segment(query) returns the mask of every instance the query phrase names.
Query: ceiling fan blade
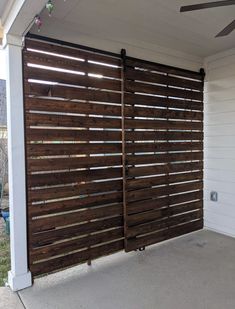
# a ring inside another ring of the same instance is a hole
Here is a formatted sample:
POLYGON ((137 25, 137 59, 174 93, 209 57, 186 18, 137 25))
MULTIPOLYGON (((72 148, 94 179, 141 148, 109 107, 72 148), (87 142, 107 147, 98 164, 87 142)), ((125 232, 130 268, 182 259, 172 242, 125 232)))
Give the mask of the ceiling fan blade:
POLYGON ((233 20, 229 25, 224 28, 221 32, 216 35, 216 37, 223 37, 231 33, 235 28, 235 20, 233 20))
POLYGON ((231 5, 235 5, 235 0, 227 0, 223 1, 217 1, 206 3, 204 3, 192 5, 183 6, 180 8, 180 12, 186 12, 190 11, 206 9, 211 8, 227 6, 231 5))

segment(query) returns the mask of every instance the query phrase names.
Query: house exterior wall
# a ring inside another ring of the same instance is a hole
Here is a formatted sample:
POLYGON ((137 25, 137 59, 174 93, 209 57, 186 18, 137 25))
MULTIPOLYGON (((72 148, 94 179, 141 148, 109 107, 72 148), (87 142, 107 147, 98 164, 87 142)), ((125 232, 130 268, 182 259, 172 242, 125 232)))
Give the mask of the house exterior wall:
POLYGON ((205 226, 222 233, 235 236, 235 49, 207 58, 205 62, 206 71, 205 92, 205 189, 204 193, 205 205, 205 226), (210 201, 210 191, 218 191, 218 201, 214 202, 210 201))

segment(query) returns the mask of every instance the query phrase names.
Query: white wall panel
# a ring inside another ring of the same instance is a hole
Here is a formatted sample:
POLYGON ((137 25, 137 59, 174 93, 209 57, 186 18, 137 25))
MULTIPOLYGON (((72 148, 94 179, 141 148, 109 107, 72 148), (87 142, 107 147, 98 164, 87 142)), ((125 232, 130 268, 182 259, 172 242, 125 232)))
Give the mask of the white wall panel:
POLYGON ((205 64, 207 75, 206 74, 205 93, 205 170, 204 176, 205 178, 204 188, 205 226, 209 228, 235 237, 235 50, 233 50, 210 57, 206 59, 205 64), (214 202, 210 201, 210 191, 218 191, 218 201, 214 202))

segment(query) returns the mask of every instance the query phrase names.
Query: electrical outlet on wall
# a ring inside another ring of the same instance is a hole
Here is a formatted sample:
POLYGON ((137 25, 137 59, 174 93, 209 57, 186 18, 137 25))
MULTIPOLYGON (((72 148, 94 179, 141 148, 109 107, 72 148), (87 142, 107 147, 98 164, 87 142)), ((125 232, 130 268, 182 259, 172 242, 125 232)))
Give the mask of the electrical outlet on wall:
POLYGON ((217 202, 218 200, 218 193, 215 191, 211 191, 210 194, 210 200, 214 202, 217 202))

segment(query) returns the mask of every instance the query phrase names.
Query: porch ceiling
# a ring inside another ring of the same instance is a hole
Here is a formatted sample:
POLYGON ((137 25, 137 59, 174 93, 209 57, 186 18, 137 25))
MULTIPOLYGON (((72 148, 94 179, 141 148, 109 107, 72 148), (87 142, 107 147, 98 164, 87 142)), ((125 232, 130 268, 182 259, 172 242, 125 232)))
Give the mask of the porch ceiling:
POLYGON ((1 0, 0 3, 0 16, 2 16, 2 14, 4 11, 6 5, 8 1, 9 0, 1 0))
POLYGON ((121 0, 67 0, 66 2, 59 0, 54 0, 55 8, 52 19, 48 16, 47 12, 43 12, 44 24, 43 34, 46 34, 48 29, 57 22, 57 27, 61 27, 63 33, 65 28, 67 33, 76 31, 79 34, 121 42, 131 42, 143 46, 147 44, 157 45, 201 57, 205 57, 224 50, 235 47, 235 32, 228 36, 223 38, 213 38, 216 34, 234 19, 235 6, 198 11, 187 13, 179 13, 179 9, 181 5, 193 4, 204 1, 196 0, 121 0))

